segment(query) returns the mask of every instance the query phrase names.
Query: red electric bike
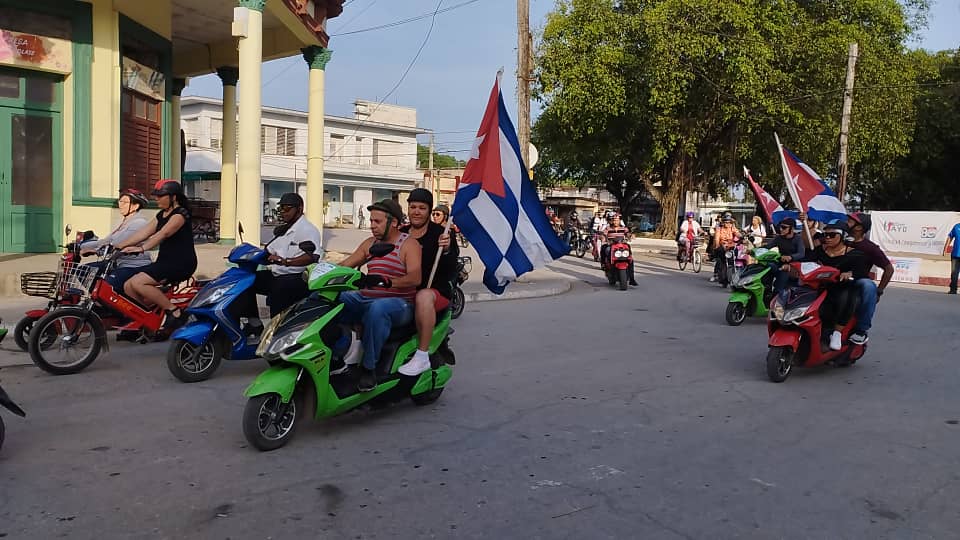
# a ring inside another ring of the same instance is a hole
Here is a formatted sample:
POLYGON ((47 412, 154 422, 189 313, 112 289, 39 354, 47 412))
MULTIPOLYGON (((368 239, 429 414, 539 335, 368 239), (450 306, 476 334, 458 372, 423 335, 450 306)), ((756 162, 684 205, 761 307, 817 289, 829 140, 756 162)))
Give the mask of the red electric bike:
POLYGON ((618 285, 620 291, 627 290, 629 278, 627 273, 630 265, 633 261, 630 245, 624 240, 615 240, 610 243, 604 257, 601 257, 601 266, 610 285, 618 285))
POLYGON ((813 262, 803 262, 789 265, 797 275, 800 285, 786 289, 771 301, 768 324, 769 342, 766 363, 768 378, 774 382, 783 382, 788 378, 794 367, 813 367, 828 363, 841 367, 848 367, 864 356, 867 344, 852 344, 848 339, 856 324, 856 317, 852 318, 842 330, 842 349, 835 351, 829 348, 829 338, 833 331, 833 323, 824 324, 824 319, 833 316, 822 309, 826 299, 828 286, 840 281, 841 270, 813 262))
MULTIPOLYGON (((132 321, 123 329, 128 330, 136 325, 143 337, 139 342, 151 341, 159 333, 165 312, 158 306, 145 306, 115 290, 104 278, 115 268, 117 261, 123 254, 117 250, 104 259, 108 263, 101 268, 94 268, 73 263, 63 263, 57 287, 81 299, 77 304, 57 307, 35 322, 28 339, 28 351, 34 363, 48 373, 60 375, 77 373, 89 366, 108 345, 106 337, 107 326, 101 313, 107 313, 111 317, 132 321)), ((185 282, 166 284, 159 286, 173 304, 185 308, 204 284, 191 278, 185 282)))

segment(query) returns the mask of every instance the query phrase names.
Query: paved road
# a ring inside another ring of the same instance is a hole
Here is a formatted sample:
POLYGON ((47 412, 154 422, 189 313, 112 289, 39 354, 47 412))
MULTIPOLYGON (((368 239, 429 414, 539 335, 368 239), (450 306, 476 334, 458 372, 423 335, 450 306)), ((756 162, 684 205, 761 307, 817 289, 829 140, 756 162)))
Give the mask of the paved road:
POLYGON ((81 375, 51 378, 32 367, 3 369, 3 384, 30 413, 26 421, 7 416, 8 440, 0 455, 0 538, 624 538, 955 538, 960 526, 960 401, 955 363, 959 343, 956 298, 922 290, 893 289, 885 296, 868 355, 854 368, 797 372, 784 385, 767 382, 764 371, 765 333, 760 320, 732 330, 723 324, 724 293, 700 275, 676 273, 663 258, 640 261, 640 286, 625 293, 608 288, 590 262, 567 260, 562 269, 581 280, 572 292, 560 297, 469 305, 452 341, 459 360, 452 385, 436 405, 420 409, 405 403, 381 411, 356 413, 302 430, 290 446, 265 455, 248 448, 241 433, 242 390, 260 369, 258 362, 228 365, 214 380, 191 386, 174 383, 161 362, 163 346, 119 346, 81 375))

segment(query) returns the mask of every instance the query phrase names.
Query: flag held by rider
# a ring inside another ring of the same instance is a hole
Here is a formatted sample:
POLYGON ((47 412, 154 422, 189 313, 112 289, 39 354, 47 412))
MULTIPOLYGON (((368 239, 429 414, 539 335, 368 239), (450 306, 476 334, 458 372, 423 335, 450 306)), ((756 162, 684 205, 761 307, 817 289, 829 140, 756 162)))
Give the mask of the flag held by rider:
POLYGON ((483 281, 486 287, 495 294, 502 294, 507 285, 521 275, 561 257, 568 251, 551 227, 525 165, 522 161, 517 134, 508 115, 499 89, 499 73, 487 103, 486 110, 475 140, 474 145, 456 194, 451 214, 461 231, 476 249, 485 267, 483 281))
POLYGON ((761 204, 766 218, 768 222, 777 223, 789 217, 797 218, 797 211, 786 211, 781 204, 768 193, 754 180, 749 170, 744 165, 744 174, 748 181, 757 201, 761 204))
POLYGON ((836 219, 845 220, 847 215, 845 207, 835 194, 822 180, 816 172, 780 143, 779 137, 775 134, 777 144, 783 168, 784 178, 794 204, 808 215, 810 219, 823 223, 827 223, 836 219))

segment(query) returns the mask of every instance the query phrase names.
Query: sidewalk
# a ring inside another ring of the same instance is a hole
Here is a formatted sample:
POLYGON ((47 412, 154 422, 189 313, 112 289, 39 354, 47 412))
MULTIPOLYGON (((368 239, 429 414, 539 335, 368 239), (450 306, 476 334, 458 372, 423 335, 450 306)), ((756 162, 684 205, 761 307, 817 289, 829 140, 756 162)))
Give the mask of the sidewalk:
MULTIPOLYGON (((461 248, 462 255, 472 256, 473 268, 470 278, 462 287, 468 302, 531 298, 556 295, 567 292, 572 286, 573 279, 549 269, 537 270, 524 276, 509 286, 503 295, 493 295, 482 285, 483 265, 473 248, 461 248)), ((60 254, 56 253, 41 254, 16 254, 0 255, 0 297, 28 299, 20 291, 20 275, 25 272, 56 271, 60 254)), ((354 229, 328 229, 324 231, 325 260, 336 263, 344 258, 369 235, 369 231, 354 229)), ((227 267, 226 257, 233 246, 213 244, 196 244, 198 266, 195 276, 199 279, 210 279, 222 273, 227 267)))

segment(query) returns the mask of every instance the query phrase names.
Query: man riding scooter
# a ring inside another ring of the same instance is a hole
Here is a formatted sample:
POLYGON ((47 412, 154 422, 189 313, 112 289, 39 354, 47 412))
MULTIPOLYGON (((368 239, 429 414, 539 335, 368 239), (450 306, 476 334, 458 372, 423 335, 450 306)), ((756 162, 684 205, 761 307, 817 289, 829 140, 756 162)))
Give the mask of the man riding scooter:
POLYGON ((340 264, 344 266, 356 268, 366 263, 368 272, 360 286, 362 290, 341 293, 339 299, 344 306, 340 322, 347 324, 363 324, 362 341, 363 345, 362 366, 357 389, 362 392, 370 391, 377 387, 376 368, 383 347, 393 328, 409 324, 413 319, 413 302, 417 292, 416 288, 421 282, 421 247, 417 241, 409 241, 410 235, 399 230, 403 215, 400 205, 391 199, 385 199, 368 207, 370 226, 373 236, 362 242, 358 248, 340 264), (381 257, 371 258, 370 249, 375 242, 385 242, 396 246, 391 252, 381 257))
MULTIPOLYGON (((780 254, 782 263, 788 263, 797 260, 801 260, 805 253, 804 245, 799 235, 795 232, 796 224, 796 219, 789 217, 782 220, 778 226, 778 235, 767 241, 764 247, 771 249, 776 248, 780 254)), ((785 289, 789 283, 790 276, 788 271, 776 269, 776 276, 774 282, 774 291, 778 293, 785 289)))
POLYGON ((853 241, 847 242, 848 245, 865 254, 871 266, 875 266, 882 269, 882 275, 879 286, 869 277, 856 279, 854 284, 860 299, 857 311, 857 324, 849 339, 852 343, 861 345, 867 342, 876 306, 886 287, 892 279, 895 270, 889 259, 878 245, 866 238, 866 234, 870 231, 872 224, 871 215, 859 212, 850 215, 847 222, 853 241))
POLYGON ((305 217, 303 211, 304 201, 297 193, 283 193, 277 207, 282 223, 276 230, 277 235, 267 248, 269 254, 268 261, 272 263, 269 270, 258 271, 243 313, 249 320, 246 332, 247 336, 259 336, 263 329, 256 305, 256 294, 266 295, 271 317, 275 316, 308 295, 307 285, 302 276, 305 267, 315 262, 316 254, 303 252, 299 246, 302 242, 311 241, 318 249, 321 245, 321 236, 318 228, 305 217))
MULTIPOLYGON (((606 230, 604 234, 607 241, 605 245, 601 248, 601 261, 608 261, 610 256, 610 244, 616 241, 628 241, 630 235, 629 230, 621 224, 621 219, 619 214, 615 214, 611 219, 610 225, 606 230)), ((637 286, 638 284, 635 279, 634 264, 631 260, 627 272, 630 286, 637 286)))
POLYGON ((722 221, 722 226, 716 230, 711 248, 715 261, 714 276, 709 280, 712 282, 720 281, 725 284, 725 277, 727 270, 726 251, 735 247, 736 243, 737 230, 734 225, 734 221, 732 217, 724 217, 722 221))

